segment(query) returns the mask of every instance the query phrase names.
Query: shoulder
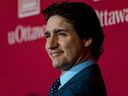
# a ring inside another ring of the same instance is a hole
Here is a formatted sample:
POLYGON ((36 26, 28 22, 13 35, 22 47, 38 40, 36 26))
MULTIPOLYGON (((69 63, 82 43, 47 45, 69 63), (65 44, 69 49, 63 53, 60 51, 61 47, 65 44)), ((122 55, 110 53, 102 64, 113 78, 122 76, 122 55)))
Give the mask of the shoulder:
POLYGON ((106 96, 106 92, 104 84, 96 84, 96 82, 91 81, 79 80, 81 81, 77 81, 73 83, 64 89, 61 94, 63 94, 60 96, 106 96))
MULTIPOLYGON (((67 83, 61 88, 59 92, 61 93, 59 94, 63 94, 60 96, 107 96, 104 94, 106 94, 104 82, 100 73, 100 70, 97 65, 92 65, 94 66, 91 66, 83 70, 76 75, 67 83)), ((59 96, 58 94, 57 96, 59 96)))

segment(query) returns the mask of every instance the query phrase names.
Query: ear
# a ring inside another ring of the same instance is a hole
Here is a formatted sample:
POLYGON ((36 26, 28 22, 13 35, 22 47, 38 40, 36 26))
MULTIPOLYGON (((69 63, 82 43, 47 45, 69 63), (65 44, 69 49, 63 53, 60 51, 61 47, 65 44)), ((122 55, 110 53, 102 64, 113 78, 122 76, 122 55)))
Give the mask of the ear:
POLYGON ((92 42, 92 38, 88 38, 90 39, 85 39, 84 41, 84 45, 85 47, 89 47, 90 46, 92 42))

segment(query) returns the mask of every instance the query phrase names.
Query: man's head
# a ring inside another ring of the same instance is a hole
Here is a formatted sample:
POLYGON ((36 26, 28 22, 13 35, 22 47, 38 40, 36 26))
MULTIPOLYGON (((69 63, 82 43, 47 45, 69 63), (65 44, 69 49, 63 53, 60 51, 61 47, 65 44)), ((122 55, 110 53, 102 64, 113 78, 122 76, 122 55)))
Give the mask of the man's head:
POLYGON ((46 49, 51 59, 52 59, 53 65, 56 68, 58 68, 62 70, 67 70, 76 64, 83 62, 83 61, 88 59, 92 59, 92 58, 96 60, 98 59, 102 52, 102 46, 104 38, 104 36, 97 16, 94 10, 89 6, 83 3, 79 2, 64 2, 60 3, 55 3, 51 5, 43 11, 43 13, 47 21, 46 29, 46 33, 45 34, 47 39, 46 40, 46 49))

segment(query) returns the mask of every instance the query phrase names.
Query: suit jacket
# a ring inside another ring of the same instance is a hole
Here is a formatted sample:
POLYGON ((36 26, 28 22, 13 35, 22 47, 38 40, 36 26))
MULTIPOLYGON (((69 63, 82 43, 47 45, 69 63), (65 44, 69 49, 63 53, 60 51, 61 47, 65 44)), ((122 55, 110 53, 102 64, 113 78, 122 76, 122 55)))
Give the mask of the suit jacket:
POLYGON ((103 79, 101 75, 101 72, 99 68, 98 64, 94 64, 90 66, 89 66, 78 73, 73 77, 63 86, 56 92, 55 96, 107 96, 106 93, 105 85, 103 79))

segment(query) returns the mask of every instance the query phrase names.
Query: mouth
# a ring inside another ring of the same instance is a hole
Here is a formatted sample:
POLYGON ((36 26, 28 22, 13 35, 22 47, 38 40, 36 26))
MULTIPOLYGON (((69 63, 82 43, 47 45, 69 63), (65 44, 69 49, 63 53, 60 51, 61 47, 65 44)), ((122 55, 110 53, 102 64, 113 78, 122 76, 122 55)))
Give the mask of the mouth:
POLYGON ((55 52, 51 52, 50 55, 52 57, 57 57, 63 54, 63 51, 57 51, 55 52))

